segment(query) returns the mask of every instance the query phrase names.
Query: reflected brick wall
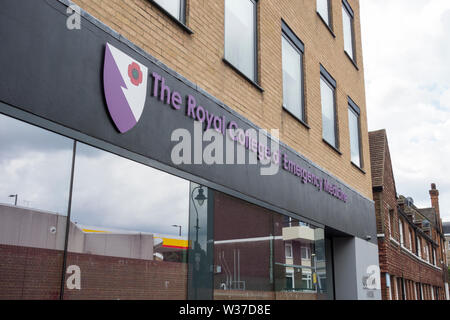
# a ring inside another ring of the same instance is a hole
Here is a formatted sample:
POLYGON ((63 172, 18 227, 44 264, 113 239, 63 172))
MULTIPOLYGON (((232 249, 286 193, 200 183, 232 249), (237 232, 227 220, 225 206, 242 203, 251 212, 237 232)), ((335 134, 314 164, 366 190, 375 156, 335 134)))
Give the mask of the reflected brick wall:
MULTIPOLYGON (((81 254, 68 253, 67 265, 78 265, 81 270, 81 290, 73 290, 65 289, 64 299, 155 299, 159 300, 176 299, 187 299, 187 264, 183 263, 165 262, 111 257, 81 254)), ((0 245, 0 299, 59 299, 63 255, 62 251, 17 246, 0 245)))

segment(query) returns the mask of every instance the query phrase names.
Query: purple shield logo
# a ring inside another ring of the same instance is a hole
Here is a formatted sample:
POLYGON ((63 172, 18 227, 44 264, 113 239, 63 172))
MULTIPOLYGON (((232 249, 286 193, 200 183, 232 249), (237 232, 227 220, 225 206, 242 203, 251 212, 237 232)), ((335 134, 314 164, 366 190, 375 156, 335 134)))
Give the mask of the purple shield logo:
POLYGON ((146 99, 147 91, 148 68, 133 59, 107 42, 105 53, 103 77, 105 98, 109 112, 119 132, 124 133, 132 129, 137 123, 142 115, 146 99))

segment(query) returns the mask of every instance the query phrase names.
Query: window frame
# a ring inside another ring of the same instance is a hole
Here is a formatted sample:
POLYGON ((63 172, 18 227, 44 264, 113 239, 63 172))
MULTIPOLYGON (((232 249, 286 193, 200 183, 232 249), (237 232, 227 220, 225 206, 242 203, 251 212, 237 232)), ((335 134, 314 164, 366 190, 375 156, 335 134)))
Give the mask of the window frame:
POLYGON ((402 247, 404 247, 405 242, 404 235, 404 229, 403 222, 400 218, 398 222, 399 228, 399 242, 402 247))
MULTIPOLYGON (((344 48, 344 51, 347 56, 353 63, 356 68, 357 68, 356 50, 355 46, 356 42, 355 39, 354 12, 347 0, 342 0, 342 4, 343 10, 345 10, 348 14, 350 18, 351 30, 351 35, 352 53, 353 59, 347 51, 345 47, 345 33, 343 29, 344 48)), ((342 18, 343 27, 344 29, 344 15, 342 18)))
POLYGON ((194 33, 187 25, 187 8, 188 6, 186 2, 190 0, 179 0, 180 2, 180 17, 178 18, 172 14, 167 10, 160 4, 155 0, 149 0, 151 4, 162 12, 189 34, 193 34, 194 33))
POLYGON ((300 250, 301 254, 301 259, 304 260, 311 260, 312 255, 311 254, 311 248, 307 246, 301 246, 300 250), (303 257, 303 253, 306 252, 306 256, 308 257, 303 257))
POLYGON ((224 0, 224 32, 224 56, 222 60, 239 74, 250 82, 258 88, 262 92, 264 92, 263 88, 260 86, 259 75, 258 51, 259 46, 258 27, 258 8, 259 0, 246 0, 252 2, 254 7, 253 12, 254 17, 253 21, 254 25, 254 33, 253 37, 254 43, 253 61, 254 67, 254 73, 253 75, 254 79, 252 79, 248 76, 236 66, 233 62, 226 58, 226 35, 225 37, 226 29, 226 0, 224 0))
POLYGON ((285 245, 285 258, 289 259, 293 259, 293 246, 291 242, 286 242, 285 245), (290 256, 286 255, 286 250, 289 246, 290 249, 289 250, 290 256))
MULTIPOLYGON (((363 152, 362 147, 363 147, 362 143, 361 116, 361 111, 357 104, 349 97, 348 98, 348 103, 349 111, 353 112, 356 115, 357 119, 358 140, 359 154, 359 159, 360 165, 358 165, 351 160, 351 163, 360 169, 364 169, 363 152)), ((351 143, 350 145, 350 158, 352 153, 351 147, 351 143)), ((349 132, 350 130, 350 122, 349 124, 349 132)), ((351 140, 351 135, 349 135, 349 136, 351 140)))
POLYGON ((328 17, 328 24, 325 20, 321 13, 319 12, 318 7, 318 1, 320 0, 316 0, 316 12, 322 21, 326 26, 333 36, 334 37, 336 37, 334 33, 333 23, 332 6, 332 1, 330 0, 325 0, 327 1, 328 17))
MULTIPOLYGON (((306 108, 305 97, 305 69, 304 65, 305 53, 305 48, 304 44, 295 34, 285 22, 281 19, 281 40, 285 39, 298 53, 300 56, 301 88, 301 106, 300 104, 301 112, 301 118, 294 114, 289 110, 285 104, 284 97, 284 79, 282 80, 283 90, 283 99, 282 106, 283 110, 291 115, 298 120, 309 129, 307 122, 306 108)), ((283 50, 281 50, 282 62, 283 65, 283 50)))
POLYGON ((339 134, 337 102, 336 89, 337 91, 337 82, 328 72, 323 66, 324 65, 320 64, 320 80, 323 80, 330 88, 333 92, 333 103, 334 113, 333 111, 334 119, 334 125, 335 145, 325 139, 323 135, 323 110, 321 86, 319 85, 320 94, 321 102, 322 124, 322 140, 329 146, 338 153, 342 155, 341 151, 339 150, 340 144, 339 134))

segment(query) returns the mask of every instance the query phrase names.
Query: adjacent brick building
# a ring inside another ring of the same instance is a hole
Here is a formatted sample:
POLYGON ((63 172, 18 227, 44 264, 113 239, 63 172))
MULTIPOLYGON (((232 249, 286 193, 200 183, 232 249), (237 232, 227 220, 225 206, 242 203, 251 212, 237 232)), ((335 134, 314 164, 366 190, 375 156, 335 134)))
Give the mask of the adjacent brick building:
POLYGON ((398 196, 393 172, 387 137, 385 129, 369 133, 373 188, 376 214, 382 289, 382 297, 386 300, 442 300, 446 298, 446 289, 447 269, 444 242, 445 241, 439 209, 439 194, 435 184, 431 185, 430 195, 432 207, 428 208, 417 208, 414 204, 413 199, 402 196, 398 196))

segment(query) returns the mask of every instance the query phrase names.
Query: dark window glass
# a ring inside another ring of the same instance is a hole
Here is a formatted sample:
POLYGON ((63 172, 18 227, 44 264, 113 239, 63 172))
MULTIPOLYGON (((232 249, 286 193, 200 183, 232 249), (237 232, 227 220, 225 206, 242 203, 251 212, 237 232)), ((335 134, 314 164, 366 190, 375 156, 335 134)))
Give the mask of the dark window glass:
POLYGON ((243 73, 247 77, 253 81, 256 81, 256 3, 252 0, 225 0, 225 59, 243 73))
POLYGON ((317 0, 317 11, 320 15, 324 21, 329 27, 330 25, 330 5, 329 0, 317 0))
POLYGON ((327 276, 325 250, 324 230, 312 227, 295 219, 289 218, 257 206, 215 191, 214 223, 214 299, 327 299, 327 276))
POLYGON ((351 161, 360 168, 362 165, 361 161, 360 140, 360 121, 359 116, 350 106, 348 110, 349 128, 350 141, 351 157, 351 161))
POLYGON ((344 44, 344 48, 345 52, 349 55, 352 60, 355 60, 354 53, 354 36, 353 15, 349 8, 347 6, 349 5, 343 4, 342 12, 343 18, 343 24, 344 44))
POLYGON ((304 120, 303 101, 303 71, 302 54, 284 34, 282 37, 282 58, 283 80, 283 106, 293 115, 301 120, 304 120))
POLYGON ((333 87, 325 80, 321 76, 320 83, 321 93, 322 115, 322 123, 323 139, 333 146, 333 147, 337 148, 336 126, 335 103, 335 91, 333 87))
POLYGON ((189 182, 155 169, 83 144, 78 143, 76 154, 73 199, 68 248, 67 266, 72 266, 81 273, 81 288, 76 287, 71 281, 70 274, 66 275, 67 283, 73 287, 65 290, 64 299, 187 299, 187 265, 189 210, 189 182))
POLYGON ((0 299, 59 299, 62 273, 63 257, 72 161, 73 141, 64 137, 0 114, 0 280, 0 299))

